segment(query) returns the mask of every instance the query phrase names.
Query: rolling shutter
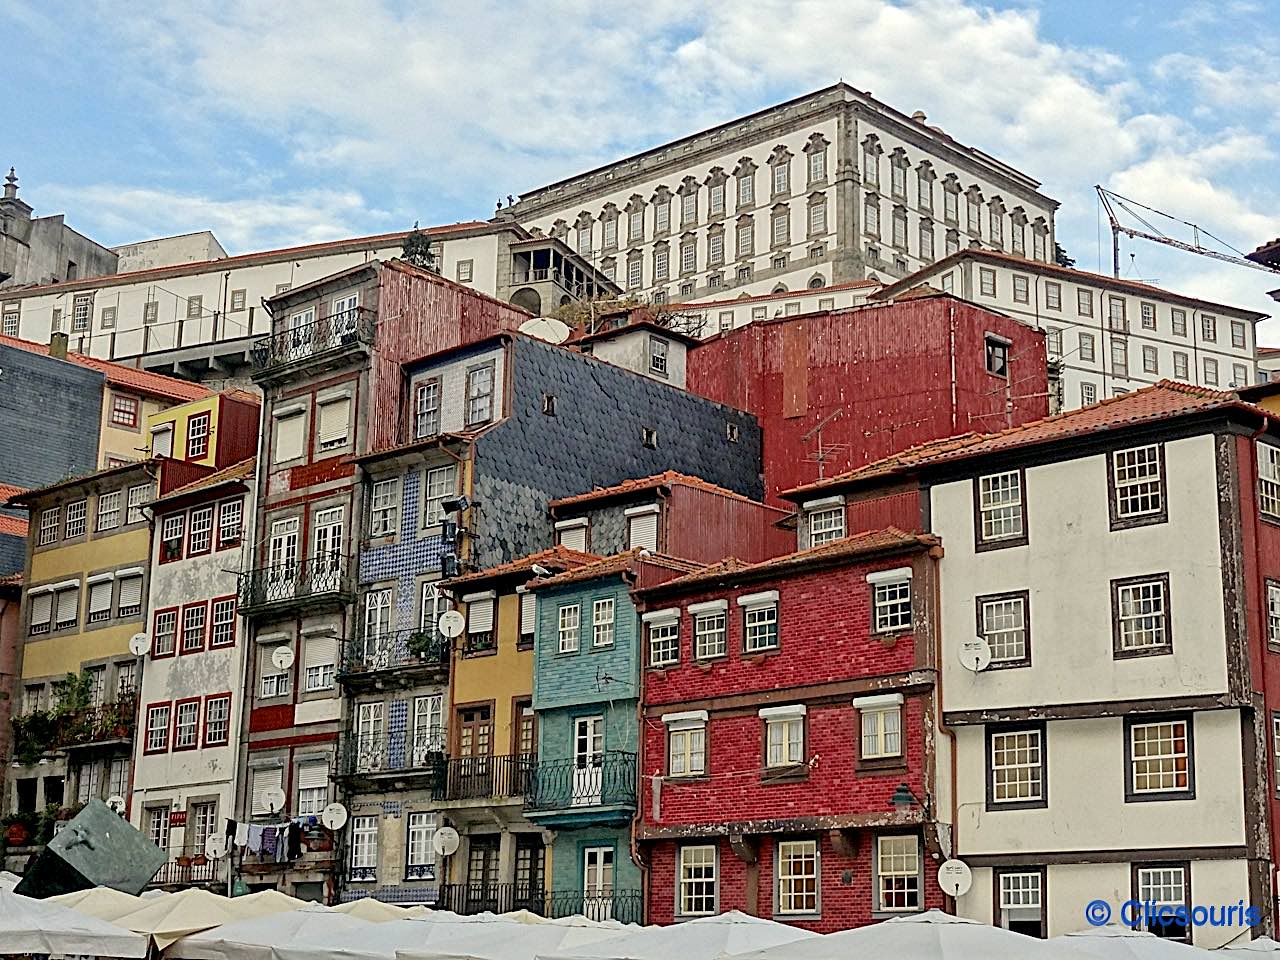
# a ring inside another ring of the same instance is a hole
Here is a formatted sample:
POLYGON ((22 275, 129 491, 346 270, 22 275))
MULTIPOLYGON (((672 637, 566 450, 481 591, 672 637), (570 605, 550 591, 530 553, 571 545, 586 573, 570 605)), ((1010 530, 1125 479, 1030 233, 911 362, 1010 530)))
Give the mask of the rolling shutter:
POLYGON ((301 457, 303 453, 304 431, 304 420, 301 411, 277 418, 276 426, 274 462, 286 462, 301 457))
POLYGON ((304 668, 327 666, 336 664, 337 646, 337 639, 332 636, 318 636, 305 639, 304 646, 304 668))
POLYGON ((587 548, 587 540, 588 524, 584 519, 579 521, 564 521, 556 525, 557 539, 559 544, 569 549, 585 552, 587 548))
POLYGON ((644 548, 656 552, 658 548, 658 522, 659 516, 656 508, 638 508, 636 512, 628 514, 628 549, 644 548))
POLYGON ((536 594, 525 592, 520 595, 520 634, 524 636, 535 634, 536 629, 536 594))
POLYGON ((297 771, 297 786, 299 790, 316 789, 322 788, 327 789, 328 783, 328 763, 324 761, 310 761, 299 764, 297 771))
POLYGON ((279 767, 257 768, 253 770, 251 810, 252 815, 265 815, 271 812, 265 796, 271 789, 282 789, 283 779, 283 768, 279 767))
POLYGON ((74 623, 78 621, 78 604, 79 592, 78 588, 60 591, 57 595, 56 612, 56 624, 74 623))
POLYGON ((472 600, 468 605, 468 633, 486 633, 493 629, 494 600, 490 598, 472 600))
POLYGON ((322 448, 330 446, 339 446, 346 442, 350 408, 350 398, 343 397, 319 404, 319 442, 322 448))
POLYGON ((172 456, 173 436, 173 428, 170 426, 152 431, 152 457, 168 457, 172 456))
POLYGON ((49 591, 32 596, 31 604, 31 627, 48 626, 52 616, 54 594, 49 591))
POLYGON ((135 607, 141 608, 143 578, 139 575, 120 578, 119 601, 119 608, 124 609, 135 607))
POLYGON ((88 612, 90 617, 97 613, 110 612, 112 595, 112 580, 102 580, 89 585, 89 608, 88 612))

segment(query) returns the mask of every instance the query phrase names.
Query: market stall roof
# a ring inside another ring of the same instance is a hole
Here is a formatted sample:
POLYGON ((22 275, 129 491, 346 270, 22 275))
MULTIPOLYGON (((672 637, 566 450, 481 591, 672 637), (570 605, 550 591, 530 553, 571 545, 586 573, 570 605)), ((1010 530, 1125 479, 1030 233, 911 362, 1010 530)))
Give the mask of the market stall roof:
POLYGON ((396 951, 397 960, 527 960, 532 960, 540 954, 567 952, 624 935, 629 931, 619 923, 599 923, 580 918, 581 923, 525 922, 524 928, 513 933, 505 915, 496 922, 473 924, 455 924, 425 948, 396 951))
POLYGON ((1264 936, 1252 940, 1235 942, 1225 945, 1221 949, 1275 958, 1280 958, 1280 941, 1264 936))
POLYGON ((448 911, 432 911, 428 917, 396 920, 373 924, 367 929, 336 934, 317 947, 279 946, 274 949, 275 960, 393 960, 399 950, 432 951, 462 935, 457 928, 479 925, 500 925, 508 929, 510 937, 516 938, 537 926, 528 927, 516 921, 504 920, 491 913, 464 916, 448 911))
POLYGON ((93 955, 102 957, 141 958, 146 956, 148 947, 146 938, 124 930, 98 918, 88 916, 63 905, 25 897, 8 891, 0 891, 0 955, 49 954, 62 955, 93 955))
POLYGON ((427 908, 419 906, 403 907, 377 900, 373 898, 367 897, 335 905, 332 909, 341 913, 356 917, 363 920, 378 923, 426 916, 434 912, 427 908))
POLYGON ((299 909, 266 915, 233 922, 182 938, 168 948, 166 957, 182 960, 272 960, 272 946, 316 944, 324 944, 337 934, 370 927, 368 922, 316 904, 309 904, 299 909))
POLYGON ((20 881, 21 877, 7 870, 0 870, 0 890, 8 891, 12 891, 20 881))
POLYGON ((105 886, 100 886, 48 898, 47 902, 56 903, 76 910, 81 913, 107 921, 112 921, 143 906, 146 901, 139 897, 105 886))
POLYGON ((117 925, 152 937, 158 949, 163 949, 179 939, 194 933, 239 920, 282 911, 280 905, 261 901, 250 901, 249 897, 229 898, 193 887, 145 904, 136 910, 112 921, 117 925))
POLYGON ((735 910, 714 916, 703 917, 670 926, 652 926, 640 928, 624 935, 567 951, 551 952, 545 956, 564 956, 606 958, 617 960, 709 960, 749 950, 780 946, 818 938, 817 934, 794 926, 756 917, 735 910))
POLYGON ((1112 924, 1077 931, 1053 938, 1047 942, 1072 950, 1078 960, 1187 960, 1211 960, 1218 955, 1209 951, 1159 937, 1149 932, 1112 924))
POLYGON ((1081 955, 1058 943, 1043 941, 987 924, 946 914, 938 910, 930 910, 923 913, 893 918, 882 922, 802 941, 741 954, 733 960, 849 960, 862 957, 908 958, 912 960, 1081 960, 1081 955))

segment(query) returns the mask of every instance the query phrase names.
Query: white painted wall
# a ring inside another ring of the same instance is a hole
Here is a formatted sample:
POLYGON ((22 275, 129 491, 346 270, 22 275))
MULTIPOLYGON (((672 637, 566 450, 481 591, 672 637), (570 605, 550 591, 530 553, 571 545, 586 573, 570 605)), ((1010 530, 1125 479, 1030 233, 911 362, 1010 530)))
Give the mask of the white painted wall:
POLYGON ((418 383, 433 378, 440 378, 440 432, 460 432, 466 429, 465 417, 466 407, 466 382, 467 372, 470 368, 492 361, 494 365, 493 421, 505 415, 504 401, 505 395, 504 385, 506 354, 500 345, 487 350, 470 354, 464 358, 445 361, 420 370, 413 376, 408 393, 409 414, 411 425, 415 410, 416 387, 418 383))
POLYGON ((118 255, 117 273, 126 273, 184 263, 194 263, 225 258, 227 254, 210 230, 201 232, 142 241, 113 248, 118 255))
POLYGON ((706 337, 740 327, 755 321, 832 309, 840 309, 864 304, 871 293, 878 289, 875 285, 853 286, 840 286, 815 289, 805 289, 777 294, 766 292, 748 295, 751 289, 746 287, 736 299, 725 298, 722 291, 711 291, 721 296, 708 296, 681 308, 681 312, 700 315, 703 321, 701 335, 706 337))
POLYGON ((591 354, 597 358, 659 381, 683 389, 686 384, 686 344, 681 340, 670 337, 663 337, 655 331, 638 330, 595 341, 590 344, 591 354), (650 368, 650 337, 665 339, 667 346, 667 369, 665 377, 650 368))
POLYGON ((1029 544, 975 553, 972 480, 935 485, 931 492, 933 527, 947 549, 941 564, 944 653, 942 667, 946 712, 1226 692, 1227 668, 1213 438, 1205 435, 1165 443, 1169 522, 1110 532, 1106 459, 1100 455, 1028 468, 1025 473, 1029 544), (1110 580, 1166 571, 1170 576, 1173 655, 1115 660, 1113 656, 1110 580), (1030 591, 1031 667, 970 673, 958 662, 958 645, 975 634, 975 597, 1018 590, 1030 591))

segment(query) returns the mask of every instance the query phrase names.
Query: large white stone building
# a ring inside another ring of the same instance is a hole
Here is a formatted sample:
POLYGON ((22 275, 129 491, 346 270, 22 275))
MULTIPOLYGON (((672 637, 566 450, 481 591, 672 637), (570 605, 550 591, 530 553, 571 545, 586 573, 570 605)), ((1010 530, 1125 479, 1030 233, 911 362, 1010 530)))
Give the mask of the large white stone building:
POLYGON ((920 286, 930 286, 1008 315, 1046 332, 1048 356, 1060 365, 1058 409, 1071 409, 1169 378, 1218 389, 1245 387, 1263 378, 1256 356, 1255 324, 1267 315, 1168 291, 1152 285, 981 249, 964 249, 872 294, 870 299, 890 300, 920 286))
POLYGON ((1055 201, 1039 192, 1039 182, 928 124, 922 112, 908 116, 843 83, 838 84, 521 195, 520 201, 499 212, 536 231, 561 238, 626 289, 659 301, 682 302, 821 287, 853 280, 899 278, 972 243, 1045 261, 1053 260, 1055 201))

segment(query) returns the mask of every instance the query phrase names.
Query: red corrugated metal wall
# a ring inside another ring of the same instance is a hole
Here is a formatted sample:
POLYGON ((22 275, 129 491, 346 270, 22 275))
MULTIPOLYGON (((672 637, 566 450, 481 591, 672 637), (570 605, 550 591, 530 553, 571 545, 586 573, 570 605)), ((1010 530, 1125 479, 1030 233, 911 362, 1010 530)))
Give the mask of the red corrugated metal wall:
POLYGON ((693 487, 676 484, 671 489, 666 528, 666 552, 681 558, 710 563, 732 556, 751 563, 792 552, 795 548, 795 531, 779 529, 774 525, 786 516, 786 512, 748 501, 693 487))
POLYGON ((1047 415, 1047 371, 1043 332, 953 298, 937 297, 831 313, 821 313, 756 323, 693 348, 687 360, 688 390, 757 415, 764 429, 766 501, 777 504, 779 491, 818 479, 816 438, 802 439, 826 416, 841 411, 821 432, 827 452, 826 477, 929 440, 970 431, 995 431, 1047 415), (1010 377, 1006 380, 986 373, 984 341, 988 332, 1010 341, 1010 377), (1006 417, 1006 386, 1010 409, 1006 417))
POLYGON ((216 468, 222 469, 256 454, 258 446, 258 436, 261 407, 248 401, 223 395, 220 399, 220 410, 218 420, 219 435, 216 439, 216 468))
POLYGON ((372 408, 369 412, 371 450, 383 449, 399 442, 403 416, 400 365, 405 362, 453 348, 503 332, 515 330, 531 317, 529 313, 431 274, 404 265, 388 263, 379 271, 379 326, 371 373, 372 408))

